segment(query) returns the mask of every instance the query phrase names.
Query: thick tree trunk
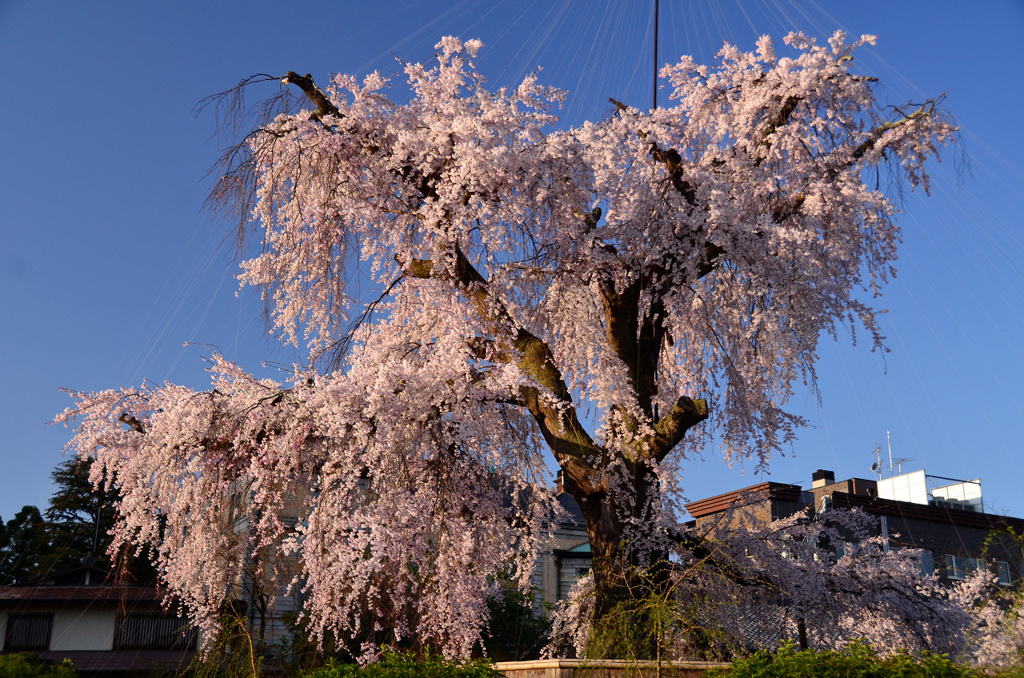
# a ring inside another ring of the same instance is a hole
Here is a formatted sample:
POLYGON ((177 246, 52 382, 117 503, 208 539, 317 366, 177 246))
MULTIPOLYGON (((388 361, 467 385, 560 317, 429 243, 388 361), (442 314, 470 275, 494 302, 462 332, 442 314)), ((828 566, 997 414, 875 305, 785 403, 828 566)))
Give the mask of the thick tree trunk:
POLYGON ((658 544, 651 541, 653 524, 659 508, 660 496, 657 479, 647 466, 642 464, 629 464, 631 476, 620 481, 622 494, 616 496, 609 492, 573 494, 581 508, 585 520, 593 556, 593 570, 595 582, 595 598, 588 649, 588 658, 654 659, 657 653, 656 630, 650 627, 647 610, 652 595, 662 593, 657 589, 664 583, 667 570, 658 566, 667 562, 668 555, 658 544))

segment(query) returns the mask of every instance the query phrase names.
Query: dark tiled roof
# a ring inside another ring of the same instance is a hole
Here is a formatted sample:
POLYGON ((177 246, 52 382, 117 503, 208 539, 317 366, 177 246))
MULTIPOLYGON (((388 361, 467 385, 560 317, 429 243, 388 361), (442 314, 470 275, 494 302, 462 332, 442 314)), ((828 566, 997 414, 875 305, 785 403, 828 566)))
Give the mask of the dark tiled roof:
POLYGON ((1024 531, 1024 520, 1018 518, 908 502, 837 492, 832 493, 833 506, 840 508, 849 508, 862 507, 867 513, 948 524, 989 530, 1011 528, 1019 533, 1024 531))
POLYGON ((58 651, 36 652, 40 657, 59 662, 66 658, 70 659, 79 673, 88 674, 102 672, 103 676, 109 673, 132 672, 144 670, 163 670, 176 671, 185 669, 196 654, 192 651, 156 650, 115 650, 111 651, 58 651))
POLYGON ((0 603, 29 601, 40 602, 122 602, 155 601, 162 599, 160 591, 155 587, 129 586, 8 586, 0 588, 0 603))
POLYGON ((562 492, 557 495, 557 500, 563 509, 568 513, 569 517, 568 524, 581 527, 585 525, 585 521, 580 506, 572 496, 566 492, 562 492))
POLYGON ((39 585, 50 586, 100 586, 109 579, 113 576, 110 572, 104 569, 86 565, 60 572, 54 573, 29 581, 17 584, 14 586, 35 586, 39 585), (85 583, 88 578, 89 584, 85 583))

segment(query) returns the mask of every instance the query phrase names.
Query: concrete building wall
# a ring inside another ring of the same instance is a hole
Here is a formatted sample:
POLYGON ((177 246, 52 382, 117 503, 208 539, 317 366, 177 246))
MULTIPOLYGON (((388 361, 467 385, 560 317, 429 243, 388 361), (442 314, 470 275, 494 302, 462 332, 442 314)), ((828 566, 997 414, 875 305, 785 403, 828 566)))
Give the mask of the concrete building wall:
POLYGON ((560 557, 558 577, 557 597, 560 600, 568 599, 571 591, 578 580, 589 572, 592 566, 592 559, 589 553, 588 554, 576 556, 566 556, 560 557))
POLYGON ((1007 563, 1012 584, 1016 584, 1023 578, 1021 545, 1009 538, 1005 539, 987 529, 977 527, 960 525, 955 526, 922 520, 887 516, 891 544, 896 547, 921 548, 931 552, 935 569, 942 577, 949 578, 952 573, 948 571, 948 556, 984 559, 991 568, 994 561, 1007 563))

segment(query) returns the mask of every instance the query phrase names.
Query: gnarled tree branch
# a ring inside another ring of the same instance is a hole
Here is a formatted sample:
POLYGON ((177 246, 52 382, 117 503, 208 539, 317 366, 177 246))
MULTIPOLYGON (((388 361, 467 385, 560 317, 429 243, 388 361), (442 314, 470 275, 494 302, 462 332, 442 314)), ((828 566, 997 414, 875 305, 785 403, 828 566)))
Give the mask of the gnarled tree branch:
POLYGON ((580 422, 567 386, 546 343, 523 327, 513 318, 503 303, 491 294, 486 280, 459 249, 455 248, 453 267, 449 268, 430 260, 415 260, 404 264, 405 275, 416 278, 452 279, 474 304, 481 319, 490 326, 495 338, 490 358, 503 362, 515 361, 520 370, 535 380, 543 389, 531 386, 520 386, 519 397, 536 422, 566 476, 567 490, 591 494, 602 492, 597 470, 605 461, 602 450, 591 438, 580 422))

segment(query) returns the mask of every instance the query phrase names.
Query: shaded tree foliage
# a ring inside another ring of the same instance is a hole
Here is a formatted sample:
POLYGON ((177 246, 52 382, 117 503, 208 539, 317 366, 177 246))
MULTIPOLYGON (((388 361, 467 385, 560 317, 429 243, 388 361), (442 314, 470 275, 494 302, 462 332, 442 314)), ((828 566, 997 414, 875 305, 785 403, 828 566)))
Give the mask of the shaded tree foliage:
POLYGON ((56 488, 44 513, 34 506, 26 506, 5 525, 0 521, 0 585, 20 583, 86 565, 114 571, 117 576, 129 576, 140 582, 156 582, 156 572, 145 557, 126 550, 115 563, 111 562, 108 552, 112 540, 111 531, 115 523, 118 493, 103 486, 95 489, 89 477, 92 461, 88 459, 69 458, 59 464, 50 474, 56 488))
POLYGON ((504 588, 499 596, 494 596, 487 601, 490 614, 487 631, 483 644, 489 659, 496 662, 509 661, 525 661, 539 658, 541 651, 548 643, 551 623, 547 615, 534 616, 534 596, 525 594, 513 588, 504 588))
POLYGON ((109 569, 111 565, 107 550, 111 541, 110 532, 115 522, 117 495, 102 486, 95 489, 89 475, 92 462, 87 459, 69 458, 58 465, 50 474, 56 488, 44 513, 54 547, 49 568, 53 571, 61 571, 85 564, 92 564, 103 569, 109 569))
POLYGON ((0 532, 0 586, 31 580, 45 573, 44 564, 51 553, 49 536, 46 524, 37 507, 27 505, 5 524, 0 532))

